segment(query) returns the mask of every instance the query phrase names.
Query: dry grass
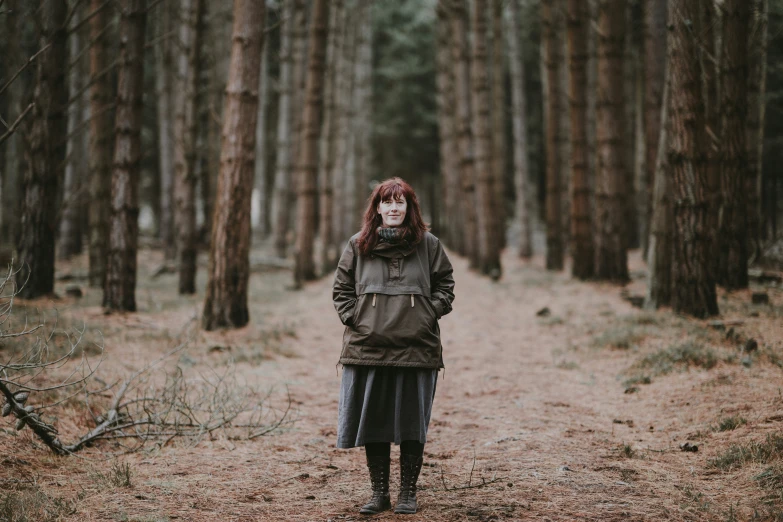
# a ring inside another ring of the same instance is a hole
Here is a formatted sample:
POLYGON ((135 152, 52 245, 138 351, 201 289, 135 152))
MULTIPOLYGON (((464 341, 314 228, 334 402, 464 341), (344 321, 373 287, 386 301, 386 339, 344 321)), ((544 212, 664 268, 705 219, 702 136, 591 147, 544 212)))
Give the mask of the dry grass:
POLYGON ((707 465, 726 471, 734 469, 750 463, 766 464, 783 457, 783 435, 775 434, 768 434, 764 440, 760 441, 754 441, 744 444, 735 444, 730 446, 727 451, 715 458, 709 460, 707 465))

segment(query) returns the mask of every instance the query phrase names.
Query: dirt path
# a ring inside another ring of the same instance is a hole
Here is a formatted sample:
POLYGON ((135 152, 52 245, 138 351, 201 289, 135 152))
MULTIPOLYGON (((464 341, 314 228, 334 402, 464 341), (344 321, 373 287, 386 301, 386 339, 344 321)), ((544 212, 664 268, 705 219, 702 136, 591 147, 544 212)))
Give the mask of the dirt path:
MULTIPOLYGON (((643 354, 693 335, 710 337, 702 323, 685 321, 665 313, 645 314, 621 299, 617 286, 575 283, 564 274, 550 274, 535 263, 527 265, 509 256, 502 284, 494 284, 469 272, 463 259, 454 259, 457 296, 453 313, 441 320, 446 372, 440 374, 420 485, 420 514, 412 516, 379 515, 373 520, 723 520, 731 508, 750 515, 761 494, 751 477, 760 467, 727 473, 709 468, 706 461, 732 441, 758 437, 781 426, 768 419, 783 409, 779 392, 780 368, 759 362, 749 369, 735 363, 719 363, 714 369, 674 372, 639 387, 638 393, 624 393, 628 368, 643 354), (709 429, 719 418, 738 412, 749 422, 731 433, 713 433, 709 429), (700 444, 699 453, 681 452, 677 446, 686 440, 700 444), (603 347, 617 341, 612 335, 633 344, 628 350, 603 347), (536 316, 544 306, 552 312, 547 316, 536 316)), ((197 364, 220 366, 227 356, 208 347, 253 345, 264 328, 295 329, 297 337, 285 339, 277 354, 257 364, 239 363, 241 377, 257 384, 276 385, 279 404, 285 383, 294 402, 296 423, 285 431, 249 442, 220 439, 202 442, 196 448, 175 445, 129 458, 135 473, 133 489, 92 488, 88 470, 101 465, 92 460, 40 458, 54 478, 51 487, 79 484, 86 492, 71 520, 134 520, 143 521, 358 520, 357 509, 367 496, 368 484, 362 449, 334 449, 339 378, 336 368, 342 330, 331 303, 331 280, 320 281, 297 293, 285 292, 283 276, 265 275, 252 278, 254 326, 235 332, 202 335, 194 352, 197 364)), ((173 326, 198 310, 199 297, 172 311, 153 312, 155 286, 141 291, 139 321, 173 326)), ((773 317, 764 314, 751 320, 767 328, 767 341, 776 342, 783 336, 773 317)), ((146 358, 155 344, 124 338, 146 358)), ((636 280, 629 289, 641 293, 644 282, 636 280)), ((393 495, 399 481, 393 465, 393 495)))

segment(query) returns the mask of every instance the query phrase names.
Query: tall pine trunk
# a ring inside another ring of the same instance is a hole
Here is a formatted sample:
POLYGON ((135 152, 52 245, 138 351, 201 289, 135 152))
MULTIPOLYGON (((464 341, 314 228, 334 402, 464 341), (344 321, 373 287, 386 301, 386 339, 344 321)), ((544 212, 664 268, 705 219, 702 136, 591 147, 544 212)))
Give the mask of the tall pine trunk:
POLYGON ((506 33, 508 42, 511 82, 513 138, 514 170, 514 177, 516 197, 516 218, 519 224, 519 256, 524 259, 529 259, 532 255, 531 202, 534 196, 529 179, 530 173, 527 148, 528 144, 526 121, 526 114, 525 69, 519 42, 520 35, 519 26, 520 15, 519 0, 510 0, 510 13, 507 17, 509 21, 506 33))
POLYGON ((436 60, 437 104, 441 184, 444 204, 444 218, 442 222, 445 243, 461 255, 465 255, 462 218, 462 214, 459 208, 460 190, 459 153, 456 132, 456 119, 454 112, 456 101, 453 77, 451 73, 451 46, 450 9, 448 0, 439 0, 437 10, 437 37, 436 60))
POLYGON ((334 184, 332 176, 334 171, 338 128, 338 87, 339 75, 342 58, 342 46, 347 28, 343 0, 333 0, 330 6, 330 16, 324 87, 323 132, 320 138, 318 173, 319 199, 319 218, 318 223, 320 240, 322 247, 320 267, 321 273, 325 274, 333 270, 337 262, 338 251, 335 245, 333 221, 334 209, 334 184))
POLYGON ((562 228, 561 162, 566 159, 560 157, 558 146, 561 141, 561 127, 559 119, 565 107, 561 107, 560 83, 558 69, 563 58, 562 17, 562 0, 542 0, 541 5, 542 32, 541 41, 545 74, 544 83, 545 91, 544 95, 545 105, 544 112, 546 163, 546 268, 552 270, 562 270, 564 263, 564 244, 562 228))
POLYGON ((748 225, 751 257, 756 258, 760 255, 762 212, 762 166, 764 135, 767 57, 767 22, 768 0, 753 0, 752 19, 748 49, 749 70, 748 75, 748 116, 746 121, 748 165, 747 193, 748 225))
POLYGON ((590 204, 590 186, 587 141, 587 94, 588 32, 589 16, 588 7, 584 0, 568 0, 567 26, 568 30, 569 95, 571 103, 570 120, 571 146, 571 206, 572 276, 581 279, 588 279, 594 275, 594 253, 590 204))
POLYGON ((493 211, 496 247, 498 251, 505 247, 506 237, 506 159, 506 112, 505 72, 504 63, 505 51, 503 23, 503 0, 490 0, 492 4, 492 35, 491 64, 492 68, 491 79, 492 83, 491 96, 492 146, 492 164, 494 212, 493 211))
POLYGON ((692 20, 698 20, 697 5, 689 0, 670 0, 668 8, 669 34, 667 45, 670 84, 669 113, 668 161, 672 175, 673 216, 672 259, 672 305, 675 311, 699 317, 718 314, 715 283, 711 262, 713 254, 711 240, 714 230, 710 228, 708 209, 711 200, 707 156, 709 142, 706 131, 706 114, 702 91, 698 41, 693 36, 692 20))
POLYGON ((748 191, 751 172, 748 168, 747 132, 748 98, 748 50, 751 10, 748 0, 725 0, 723 7, 722 59, 720 95, 721 141, 720 153, 722 206, 718 236, 720 240, 718 282, 729 289, 747 288, 749 247, 748 226, 748 191))
POLYGON ((178 38, 176 106, 174 126, 174 193, 177 254, 179 262, 179 294, 195 294, 195 282, 197 266, 198 240, 196 225, 196 158, 198 87, 202 60, 200 54, 202 22, 204 7, 204 0, 181 0, 178 33, 178 38))
POLYGON ((35 83, 33 91, 33 106, 25 132, 27 168, 24 175, 22 187, 21 229, 18 237, 17 250, 21 266, 16 278, 18 286, 22 286, 19 296, 29 299, 49 294, 54 290, 55 234, 57 225, 56 204, 59 184, 64 171, 67 128, 66 109, 68 94, 65 76, 68 60, 67 49, 66 16, 68 9, 66 0, 46 0, 40 10, 38 46, 50 46, 37 58, 35 83))
POLYGON ((354 158, 353 172, 354 182, 352 188, 354 196, 349 204, 351 212, 350 230, 356 230, 361 228, 365 201, 369 195, 369 178, 371 170, 372 102, 372 0, 362 0, 358 9, 360 18, 356 41, 356 56, 354 76, 354 108, 353 112, 354 158))
POLYGON ((202 323, 203 329, 210 330, 225 327, 238 328, 247 324, 249 320, 247 297, 249 273, 250 219, 250 200, 254 172, 255 150, 255 134, 258 112, 258 89, 265 11, 265 0, 234 0, 234 16, 231 55, 224 107, 220 165, 211 235, 208 281, 202 323))
MULTIPOLYGON (((155 46, 155 62, 156 110, 158 141, 158 165, 161 182, 160 203, 160 220, 159 229, 166 259, 173 261, 176 257, 174 187, 175 169, 174 171, 172 117, 174 110, 173 98, 175 91, 173 87, 172 62, 172 38, 162 38, 155 46)), ((170 3, 161 5, 161 13, 156 20, 157 29, 160 34, 170 34, 173 26, 171 12, 173 7, 170 3)))
POLYGON ((293 44, 296 26, 297 9, 302 9, 300 2, 293 0, 284 2, 281 32, 280 67, 279 98, 277 138, 277 162, 274 183, 273 212, 273 239, 277 255, 285 258, 287 247, 287 237, 289 224, 292 153, 292 133, 294 114, 294 107, 293 98, 295 86, 293 44))
MULTIPOLYGON (((666 0, 644 0, 644 110, 643 114, 644 128, 645 168, 642 179, 643 188, 649 196, 643 200, 644 205, 639 209, 640 214, 647 213, 642 217, 643 223, 648 223, 651 231, 652 222, 655 175, 657 171, 658 142, 661 135, 662 99, 665 77, 667 4, 666 0)), ((648 258, 650 238, 642 226, 641 239, 645 258, 648 258)))
POLYGON ((251 208, 256 208, 256 215, 252 224, 253 233, 263 239, 269 234, 268 226, 269 209, 267 203, 268 186, 266 181, 267 153, 267 116, 270 94, 270 75, 271 45, 265 45, 262 52, 261 67, 259 78, 259 112, 256 130, 256 146, 255 153, 256 159, 254 177, 254 184, 251 208))
POLYGON ((147 10, 145 0, 123 0, 121 4, 120 39, 117 103, 114 128, 115 138, 112 170, 108 260, 103 300, 103 306, 109 310, 136 311, 135 295, 137 260, 138 222, 139 203, 138 198, 138 186, 141 163, 141 133, 143 100, 144 40, 147 10))
POLYGON ((471 75, 469 50, 467 38, 467 8, 465 0, 457 0, 452 3, 451 12, 452 55, 454 82, 456 92, 457 136, 460 160, 461 195, 460 199, 461 209, 464 215, 464 232, 465 250, 471 268, 478 268, 480 264, 479 251, 479 235, 477 219, 476 188, 476 167, 474 153, 474 137, 471 125, 472 102, 470 88, 471 75))
POLYGON ((314 240, 316 224, 317 179, 318 165, 318 150, 323 100, 325 53, 328 30, 328 20, 329 4, 328 0, 315 0, 309 45, 308 71, 306 81, 305 109, 302 115, 302 132, 297 169, 298 173, 297 192, 296 237, 294 283, 297 287, 304 282, 316 278, 314 255, 314 240))
POLYGON ((629 279, 627 263, 627 222, 628 174, 624 145, 625 113, 623 75, 623 61, 626 13, 624 0, 600 0, 598 8, 598 42, 597 51, 598 61, 596 127, 598 154, 596 181, 596 253, 595 272, 598 279, 624 283, 629 279))

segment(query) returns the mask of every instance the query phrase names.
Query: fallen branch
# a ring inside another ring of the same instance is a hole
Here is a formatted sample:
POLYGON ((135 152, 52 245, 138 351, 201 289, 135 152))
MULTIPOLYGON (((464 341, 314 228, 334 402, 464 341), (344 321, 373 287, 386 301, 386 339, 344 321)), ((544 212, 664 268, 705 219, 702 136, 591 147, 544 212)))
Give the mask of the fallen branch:
POLYGON ((472 478, 475 467, 476 459, 474 455, 467 485, 461 486, 455 486, 449 487, 446 483, 442 465, 440 468, 440 473, 444 491, 453 491, 479 488, 502 481, 507 479, 500 477, 496 477, 494 474, 492 479, 488 480, 481 476, 481 483, 477 484, 472 484, 472 478))

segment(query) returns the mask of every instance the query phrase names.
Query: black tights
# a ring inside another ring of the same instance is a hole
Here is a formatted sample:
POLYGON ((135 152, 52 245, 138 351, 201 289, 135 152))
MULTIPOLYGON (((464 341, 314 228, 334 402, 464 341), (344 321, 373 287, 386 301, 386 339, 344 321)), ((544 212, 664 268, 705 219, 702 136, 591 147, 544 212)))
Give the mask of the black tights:
MULTIPOLYGON (((377 456, 390 457, 390 448, 391 444, 388 442, 374 442, 365 444, 366 457, 375 457, 377 456)), ((404 440, 400 446, 400 452, 403 454, 412 455, 418 457, 422 457, 423 455, 424 444, 423 444, 416 440, 404 440)))

